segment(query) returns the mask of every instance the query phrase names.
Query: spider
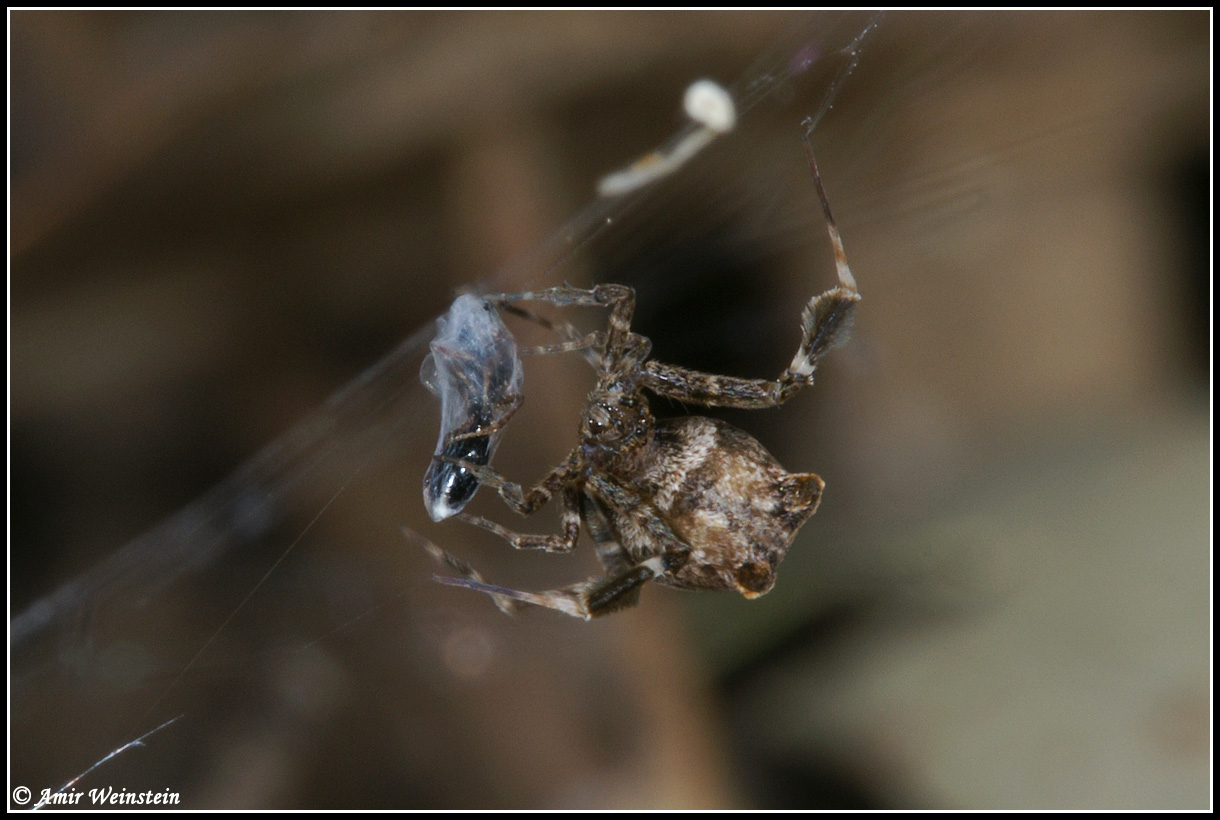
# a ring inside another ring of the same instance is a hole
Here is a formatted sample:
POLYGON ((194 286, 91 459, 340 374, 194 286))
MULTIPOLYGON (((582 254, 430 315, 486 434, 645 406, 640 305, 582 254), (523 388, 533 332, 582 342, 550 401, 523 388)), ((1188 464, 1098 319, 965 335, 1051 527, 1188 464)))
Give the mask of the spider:
POLYGON ((560 589, 532 593, 489 584, 465 562, 433 546, 429 550, 463 577, 434 576, 437 582, 487 593, 507 613, 524 604, 545 607, 588 620, 635 604, 647 581, 691 590, 735 590, 752 599, 769 591, 775 583, 776 570, 800 528, 816 512, 825 483, 816 473, 788 473, 752 436, 726 423, 705 417, 689 416, 657 421, 651 414, 645 392, 696 405, 759 409, 781 405, 812 380, 820 356, 833 346, 847 325, 860 298, 820 179, 807 130, 804 141, 809 168, 821 202, 835 256, 839 285, 811 299, 801 313, 802 340, 790 364, 775 380, 749 379, 702 373, 649 359, 651 341, 630 330, 636 294, 629 286, 603 283, 587 290, 564 285, 539 291, 488 296, 488 302, 558 330, 566 341, 530 351, 536 353, 581 351, 598 372, 579 427, 579 443, 562 462, 528 491, 486 465, 441 454, 435 458, 471 472, 481 484, 494 488, 507 505, 522 515, 534 514, 556 495, 562 503, 561 534, 519 534, 483 517, 462 513, 456 517, 504 538, 515 548, 562 553, 574 550, 583 522, 607 575, 560 589), (567 324, 555 325, 515 305, 529 300, 561 307, 602 307, 610 310, 606 329, 582 336, 567 324))

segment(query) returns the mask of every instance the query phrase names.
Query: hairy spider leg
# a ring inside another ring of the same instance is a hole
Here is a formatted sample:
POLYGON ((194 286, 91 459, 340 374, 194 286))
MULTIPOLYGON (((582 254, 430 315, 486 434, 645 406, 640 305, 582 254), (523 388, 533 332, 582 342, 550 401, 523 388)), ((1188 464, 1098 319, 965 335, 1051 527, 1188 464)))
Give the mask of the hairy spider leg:
POLYGON ((630 568, 631 562, 612 529, 605 510, 588 492, 580 495, 581 513, 587 529, 595 545, 596 554, 599 561, 610 574, 619 574, 630 568))
POLYGON ((643 385, 653 392, 676 400, 711 406, 758 409, 781 405, 802 388, 811 384, 820 357, 837 343, 850 323, 856 304, 861 298, 846 258, 844 248, 825 193, 815 161, 810 134, 807 130, 804 140, 810 171, 822 206, 835 256, 839 286, 814 297, 804 307, 801 317, 802 340, 791 362, 778 378, 773 380, 739 378, 704 373, 654 361, 645 362, 643 385))
MULTIPOLYGON (((627 608, 638 603, 640 589, 647 582, 661 575, 676 571, 684 565, 690 554, 690 547, 680 540, 650 505, 622 486, 594 475, 587 483, 590 496, 630 516, 658 542, 666 545, 664 551, 607 577, 593 579, 563 588, 534 593, 488 584, 467 564, 451 557, 444 562, 463 574, 462 578, 434 576, 434 580, 443 584, 485 592, 498 602, 505 599, 552 609, 587 620, 627 608)), ((609 527, 599 533, 609 538, 609 527)))
POLYGON ((635 293, 630 287, 614 284, 600 284, 590 289, 581 289, 567 285, 559 286, 540 291, 489 295, 486 299, 498 304, 506 304, 519 301, 541 301, 560 307, 609 307, 611 311, 604 336, 603 358, 599 366, 604 369, 616 367, 624 351, 629 347, 630 325, 634 313, 635 293))
POLYGON ((509 302, 502 301, 496 302, 494 296, 490 300, 504 310, 518 317, 534 323, 560 336, 565 341, 552 344, 518 349, 522 355, 545 355, 569 352, 581 352, 584 358, 596 369, 599 365, 599 357, 594 349, 604 345, 604 334, 596 331, 588 334, 582 334, 570 323, 563 321, 557 322, 509 302))
POLYGON ((539 549, 549 552, 568 552, 575 548, 579 535, 581 519, 580 508, 580 494, 574 483, 563 488, 561 522, 563 534, 520 534, 484 517, 460 512, 456 517, 465 522, 491 532, 505 540, 516 549, 539 549))
POLYGON ((824 189, 817 166, 812 145, 812 132, 813 124, 807 120, 803 140, 810 170, 823 210, 836 261, 836 267, 841 286, 851 292, 857 292, 857 285, 846 259, 845 250, 824 189))
POLYGON ((572 483, 579 472, 581 452, 578 446, 568 456, 563 463, 542 479, 531 490, 525 491, 520 484, 510 481, 490 467, 447 456, 439 456, 439 460, 465 468, 474 474, 479 482, 495 489, 508 506, 523 515, 530 515, 545 505, 558 490, 572 483))
POLYGON ((535 593, 507 588, 465 577, 461 578, 434 575, 432 580, 446 585, 465 588, 486 593, 496 599, 505 599, 554 610, 586 620, 633 606, 638 602, 639 592, 643 584, 665 571, 660 557, 650 559, 615 576, 593 579, 563 588, 535 593))
MULTIPOLYGON (((461 574, 463 578, 478 584, 485 584, 483 577, 466 562, 421 536, 403 525, 399 530, 408 541, 419 541, 425 550, 438 562, 461 574)), ((523 606, 521 602, 502 595, 492 593, 491 597, 498 608, 506 614, 512 615, 523 606)))

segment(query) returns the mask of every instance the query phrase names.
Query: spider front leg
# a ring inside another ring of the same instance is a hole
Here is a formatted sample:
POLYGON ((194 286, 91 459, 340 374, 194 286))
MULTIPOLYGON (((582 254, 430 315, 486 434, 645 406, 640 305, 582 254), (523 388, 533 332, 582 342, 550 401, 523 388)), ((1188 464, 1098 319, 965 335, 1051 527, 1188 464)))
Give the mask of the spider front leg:
POLYGON ((570 485, 564 489, 563 498, 562 525, 563 535, 522 534, 514 532, 487 518, 463 513, 457 516, 460 520, 493 533, 506 540, 516 549, 539 549, 549 552, 568 552, 575 548, 579 534, 581 519, 579 504, 579 491, 575 486, 570 485))
POLYGON ((805 145, 809 166, 822 207, 835 257, 839 285, 811 299, 801 313, 802 339, 791 363, 775 380, 747 379, 707 374, 653 361, 645 362, 643 385, 653 392, 676 400, 714 406, 759 409, 781 405, 803 387, 811 384, 820 357, 838 342, 851 321, 856 303, 861 299, 854 277, 847 262, 841 238, 831 212, 815 161, 809 133, 805 134, 805 145))
POLYGON ((524 490, 521 485, 509 480, 491 467, 447 456, 437 456, 437 460, 453 464, 472 473, 481 485, 489 486, 496 490, 507 505, 522 515, 530 515, 545 505, 558 490, 572 483, 577 475, 581 454, 576 450, 559 466, 528 491, 524 490))
POLYGON ((636 604, 643 584, 664 573, 678 569, 688 556, 689 551, 650 558, 614 576, 594 579, 560 589, 534 593, 506 588, 476 580, 474 571, 463 572, 466 577, 433 576, 433 580, 442 584, 474 590, 488 594, 504 609, 500 602, 513 601, 556 610, 586 620, 608 614, 636 604))
POLYGON ((802 388, 811 384, 820 356, 833 346, 844 329, 849 325, 859 294, 842 286, 815 297, 804 308, 801 319, 803 338, 789 366, 775 380, 749 379, 704 373, 651 360, 644 363, 642 386, 659 395, 681 401, 711 406, 758 409, 781 405, 802 388))
POLYGON ((554 321, 518 306, 511 302, 501 299, 496 302, 499 308, 521 318, 539 325, 566 340, 554 344, 519 349, 521 355, 545 355, 569 352, 579 352, 594 367, 598 367, 598 355, 594 349, 604 347, 604 334, 597 332, 582 335, 577 329, 568 322, 554 321))
POLYGON ((600 284, 591 289, 581 289, 567 285, 555 287, 540 291, 490 295, 486 297, 488 301, 511 308, 510 303, 518 301, 542 301, 561 307, 608 307, 611 311, 604 337, 604 352, 611 360, 610 364, 616 363, 617 357, 626 345, 630 332, 630 325, 634 310, 635 294, 633 289, 627 286, 614 284, 600 284))

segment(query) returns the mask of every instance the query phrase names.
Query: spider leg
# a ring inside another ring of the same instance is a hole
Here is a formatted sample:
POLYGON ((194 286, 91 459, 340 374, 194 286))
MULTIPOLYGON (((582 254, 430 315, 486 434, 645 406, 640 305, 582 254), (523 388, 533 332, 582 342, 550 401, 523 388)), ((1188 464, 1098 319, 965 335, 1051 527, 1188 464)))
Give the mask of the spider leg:
POLYGON ((599 360, 598 354, 593 350, 603 344, 603 334, 595 332, 580 338, 564 342, 519 349, 520 355, 547 355, 570 352, 581 352, 586 360, 596 368, 599 360))
POLYGON ((540 326, 559 335, 565 341, 555 344, 519 349, 520 355, 545 355, 568 352, 581 352, 584 358, 594 367, 598 367, 598 358, 593 349, 602 345, 604 341, 602 334, 596 333, 582 334, 568 322, 557 322, 525 309, 511 302, 499 301, 497 303, 501 309, 540 326))
POLYGON ((530 515, 545 505, 556 492, 572 483, 578 474, 578 467, 581 458, 579 449, 572 452, 564 462, 527 491, 519 484, 510 481, 491 467, 460 459, 442 455, 434 457, 440 461, 456 465, 467 470, 475 476, 481 485, 489 486, 496 490, 507 505, 523 515, 530 515))
MULTIPOLYGON (((497 304, 500 308, 521 318, 539 325, 546 329, 555 333, 568 341, 580 339, 582 334, 568 322, 556 322, 519 306, 508 300, 506 294, 488 296, 489 301, 497 304)), ((518 294, 507 295, 514 296, 518 294)))
POLYGON ((630 334, 630 325, 634 310, 635 293, 631 287, 614 284, 600 284, 591 289, 581 289, 566 285, 543 290, 506 294, 494 294, 486 297, 488 301, 505 306, 517 301, 541 301, 560 307, 609 307, 611 311, 605 336, 604 366, 616 365, 630 334))
MULTIPOLYGON (((624 303, 634 306, 634 292, 630 287, 616 284, 600 284, 590 289, 577 288, 570 285, 562 285, 539 291, 528 291, 500 294, 489 294, 484 299, 498 305, 521 301, 540 301, 560 307, 576 306, 581 307, 614 307, 624 303)), ((514 311, 529 312, 515 306, 507 309, 514 311)))
POLYGON ((594 542, 598 559, 608 572, 616 574, 626 571, 631 566, 631 561, 615 535, 609 523, 607 514, 593 497, 587 493, 582 493, 580 497, 581 513, 587 529, 594 542))
POLYGON ((575 548, 579 534, 581 519, 579 504, 579 492, 574 486, 570 485, 564 489, 562 498, 563 502, 562 520, 563 534, 538 535, 516 533, 491 520, 478 516, 463 513, 455 516, 467 523, 479 527, 495 534, 506 540, 516 549, 541 549, 548 552, 568 552, 575 548))
POLYGON ((469 577, 433 576, 433 580, 442 584, 470 589, 491 595, 497 601, 501 599, 552 609, 587 620, 635 605, 638 601, 640 588, 645 583, 665 571, 663 558, 655 556, 614 576, 594 579, 564 588, 535 593, 511 589, 491 584, 469 577))
MULTIPOLYGON (((691 548, 675 534, 672 528, 658 513, 653 505, 643 500, 632 490, 606 477, 594 474, 585 481, 588 493, 594 500, 612 512, 615 518, 628 519, 647 541, 649 551, 663 559, 666 572, 680 569, 690 555, 691 548)), ((603 516, 604 531, 603 536, 613 537, 607 517, 603 516)), ((594 529, 599 525, 595 524, 591 526, 595 539, 599 536, 594 529)))
POLYGON ((819 358, 837 343, 850 323, 856 304, 861 298, 846 258, 844 248, 821 181, 812 149, 810 134, 806 133, 804 139, 809 167, 824 213, 835 257, 839 285, 811 299, 803 309, 801 317, 802 340, 791 362, 778 378, 773 380, 736 378, 709 374, 652 361, 645 362, 643 385, 655 393, 681 401, 716 406, 756 409, 777 406, 785 402, 801 388, 812 383, 819 358))
POLYGON ((847 262, 844 247, 825 192, 816 163, 812 145, 812 129, 805 131, 803 139, 810 171, 822 206, 830 238, 835 255, 837 272, 841 287, 858 295, 856 282, 847 262))
MULTIPOLYGON (((477 584, 485 584, 483 577, 466 562, 403 526, 399 529, 408 540, 420 540, 424 549, 438 562, 458 572, 466 579, 477 584)), ((510 615, 521 608, 521 603, 508 597, 497 594, 492 594, 493 601, 500 610, 510 615)))
POLYGON ((636 605, 641 588, 647 581, 682 568, 691 551, 647 503, 642 503, 630 490, 594 475, 589 481, 594 490, 589 496, 594 502, 617 508, 619 514, 629 516, 649 535, 649 539, 661 552, 631 565, 618 544, 608 540, 614 538, 604 516, 596 520, 588 518, 601 558, 603 548, 618 547, 613 560, 606 562, 613 574, 558 589, 535 593, 511 589, 487 583, 469 572, 461 578, 433 576, 437 582, 490 594, 496 602, 507 600, 553 609, 586 620, 636 605))
POLYGON ((813 383, 813 375, 821 356, 838 341, 842 332, 850 323, 855 304, 861 297, 856 293, 840 287, 817 296, 807 304, 802 313, 802 342, 788 367, 774 380, 740 378, 705 373, 652 360, 643 363, 642 386, 659 395, 685 402, 711 406, 758 409, 781 405, 802 388, 813 383))

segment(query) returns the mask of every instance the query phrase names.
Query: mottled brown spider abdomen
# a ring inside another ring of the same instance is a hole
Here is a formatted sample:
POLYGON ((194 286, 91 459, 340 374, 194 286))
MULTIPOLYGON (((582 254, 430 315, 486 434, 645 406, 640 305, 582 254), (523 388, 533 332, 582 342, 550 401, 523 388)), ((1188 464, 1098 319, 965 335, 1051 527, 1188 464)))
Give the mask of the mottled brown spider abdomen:
MULTIPOLYGON (((692 549, 690 557, 675 573, 657 578, 662 583, 687 589, 734 589, 751 598, 769 591, 775 581, 775 571, 800 527, 816 512, 824 484, 818 475, 788 473, 763 446, 746 433, 726 423, 704 417, 683 417, 657 423, 643 473, 636 486, 648 492, 647 499, 680 539, 692 549)), ((631 543, 630 533, 620 533, 625 547, 637 561, 649 557, 648 543, 631 543)))

